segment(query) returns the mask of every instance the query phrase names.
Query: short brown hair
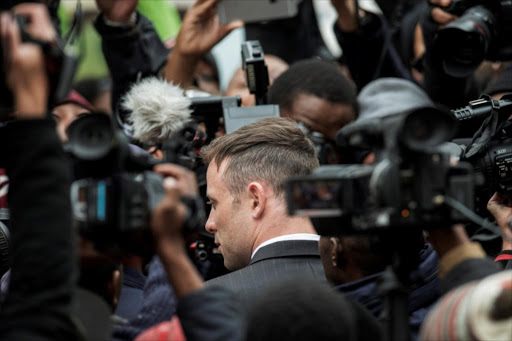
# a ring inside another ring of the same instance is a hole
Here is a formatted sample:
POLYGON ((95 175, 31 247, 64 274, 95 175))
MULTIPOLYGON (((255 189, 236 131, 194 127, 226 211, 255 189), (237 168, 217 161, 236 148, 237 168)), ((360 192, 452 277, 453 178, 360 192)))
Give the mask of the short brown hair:
POLYGON ((223 177, 232 195, 236 198, 245 191, 245 187, 251 180, 261 180, 271 186, 277 197, 284 197, 284 188, 286 180, 289 176, 307 175, 319 166, 316 149, 313 143, 292 120, 280 117, 274 117, 260 120, 245 126, 227 135, 218 138, 202 150, 200 156, 207 165, 214 160, 218 168, 225 159, 228 163, 223 177))

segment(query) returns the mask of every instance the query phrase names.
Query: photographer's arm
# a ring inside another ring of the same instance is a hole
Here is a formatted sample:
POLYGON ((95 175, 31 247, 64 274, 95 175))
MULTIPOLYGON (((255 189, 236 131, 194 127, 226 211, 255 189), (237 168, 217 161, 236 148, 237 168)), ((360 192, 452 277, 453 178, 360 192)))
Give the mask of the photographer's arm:
POLYGON ((506 263, 505 267, 508 268, 512 265, 512 230, 511 226, 512 218, 512 204, 509 202, 506 206, 505 202, 507 197, 499 193, 495 193, 488 203, 487 208, 494 217, 502 232, 502 249, 500 255, 496 259, 496 261, 503 261, 506 263))
POLYGON ((188 10, 184 18, 178 35, 176 40, 176 44, 169 57, 165 70, 165 79, 178 85, 184 89, 191 87, 193 83, 194 71, 201 57, 209 51, 228 34, 232 31, 243 26, 243 22, 239 21, 234 21, 226 25, 219 25, 218 18, 216 12, 216 6, 219 0, 197 0, 188 10))
MULTIPOLYGON (((26 44, 21 42, 20 30, 14 17, 9 13, 2 13, 1 26, 2 46, 4 63, 3 67, 5 71, 6 83, 13 95, 14 105, 18 117, 23 119, 38 118, 45 118, 42 114, 46 113, 49 91, 49 83, 44 62, 44 54, 36 44, 26 44)), ((37 4, 22 4, 13 8, 13 14, 22 15, 30 19, 31 24, 25 29, 34 37, 46 41, 51 41, 55 39, 56 34, 51 23, 47 8, 43 5, 37 4)))
POLYGON ((179 166, 168 164, 155 166, 155 171, 165 176, 164 187, 166 194, 160 203, 155 209, 152 215, 151 224, 156 243, 157 250, 168 276, 169 281, 174 289, 177 298, 204 287, 203 280, 192 262, 188 257, 182 230, 184 223, 186 207, 180 200, 183 195, 197 195, 197 184, 193 173, 179 166))
POLYGON ((411 80, 412 76, 407 68, 401 60, 391 40, 385 52, 383 50, 389 30, 388 26, 383 16, 361 10, 359 12, 361 26, 358 28, 358 21, 354 4, 354 0, 330 0, 338 13, 338 18, 334 26, 334 32, 339 43, 343 51, 343 57, 359 90, 376 77, 397 77, 411 80), (378 73, 379 62, 379 58, 383 58, 381 67, 378 73))
POLYGON ((471 281, 485 277, 498 271, 498 269, 486 255, 479 243, 470 240, 463 225, 458 224, 448 228, 433 229, 429 231, 429 241, 440 257, 440 264, 439 275, 442 279, 441 286, 443 292, 447 292, 452 289, 471 281))
POLYGON ((171 284, 179 301, 177 309, 177 313, 188 341, 196 340, 207 341, 212 340, 235 341, 242 340, 241 328, 242 322, 238 307, 232 293, 222 288, 213 288, 204 289, 204 282, 188 255, 186 249, 182 230, 185 217, 186 208, 179 198, 184 195, 192 195, 198 192, 194 174, 187 170, 175 165, 168 164, 155 167, 156 171, 167 177, 164 181, 165 196, 152 214, 151 225, 157 245, 157 252, 161 259, 171 284))
POLYGON ((69 200, 70 170, 60 142, 57 136, 54 121, 46 118, 46 100, 49 92, 42 51, 36 45, 21 43, 17 24, 8 13, 3 13, 1 19, 1 36, 6 58, 9 64, 6 70, 7 83, 15 99, 17 121, 8 124, 0 129, 0 159, 4 164, 9 180, 8 202, 11 215, 11 276, 9 292, 0 314, 0 340, 77 340, 77 333, 71 318, 71 303, 76 271, 76 261, 74 247, 74 234, 71 225, 71 208, 69 200))
POLYGON ((96 0, 97 6, 101 12, 94 24, 102 39, 102 49, 113 81, 112 100, 113 111, 119 114, 124 123, 125 116, 118 109, 119 101, 123 94, 127 92, 131 84, 145 77, 157 75, 166 63, 169 52, 162 42, 151 22, 147 18, 134 11, 139 0, 96 0))

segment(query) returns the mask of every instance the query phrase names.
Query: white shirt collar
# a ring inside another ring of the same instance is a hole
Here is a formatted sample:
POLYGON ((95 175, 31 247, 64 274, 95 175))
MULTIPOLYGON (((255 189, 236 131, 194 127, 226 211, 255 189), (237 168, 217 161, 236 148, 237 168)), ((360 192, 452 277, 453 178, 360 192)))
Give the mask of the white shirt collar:
POLYGON ((273 238, 266 241, 259 245, 253 252, 251 256, 251 260, 252 259, 258 250, 263 247, 271 244, 274 243, 282 241, 297 240, 302 240, 319 241, 320 237, 319 235, 313 234, 303 233, 299 233, 297 234, 293 234, 285 235, 273 238))

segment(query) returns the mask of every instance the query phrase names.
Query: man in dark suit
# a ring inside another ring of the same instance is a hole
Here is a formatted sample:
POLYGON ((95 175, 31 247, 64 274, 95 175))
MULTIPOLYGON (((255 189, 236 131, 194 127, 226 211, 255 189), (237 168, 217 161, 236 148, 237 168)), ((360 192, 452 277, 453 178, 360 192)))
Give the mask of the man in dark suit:
POLYGON ((308 174, 319 165, 314 145, 293 121, 282 118, 267 118, 241 128, 234 132, 217 139, 202 151, 201 156, 208 165, 207 178, 207 195, 210 200, 212 207, 205 229, 215 235, 215 241, 224 258, 224 266, 233 272, 209 281, 206 285, 218 285, 229 288, 245 297, 252 294, 256 288, 262 288, 283 279, 299 275, 303 278, 314 278, 324 281, 325 277, 318 251, 318 236, 308 218, 288 216, 285 201, 284 185, 288 177, 308 174))

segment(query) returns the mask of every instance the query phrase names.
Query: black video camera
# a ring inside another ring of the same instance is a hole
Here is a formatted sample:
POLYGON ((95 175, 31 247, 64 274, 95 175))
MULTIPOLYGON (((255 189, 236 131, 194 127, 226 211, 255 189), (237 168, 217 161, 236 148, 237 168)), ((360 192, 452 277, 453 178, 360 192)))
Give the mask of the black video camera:
MULTIPOLYGON (((151 234, 148 228, 148 224, 152 211, 164 196, 163 179, 160 175, 150 171, 157 162, 148 153, 128 143, 128 138, 120 131, 114 128, 113 123, 108 115, 94 113, 78 118, 68 128, 69 140, 65 147, 75 160, 75 180, 71 187, 71 198, 74 221, 81 235, 90 240, 100 249, 105 248, 118 247, 123 251, 146 254, 151 252, 151 234)), ((203 229, 205 220, 204 208, 200 200, 186 198, 184 202, 187 208, 184 230, 186 234, 197 232, 203 229)))
POLYGON ((475 175, 481 178, 482 182, 476 187, 475 204, 476 212, 481 215, 487 215, 486 205, 489 199, 495 192, 512 194, 512 122, 508 120, 512 113, 512 93, 503 96, 501 100, 497 100, 485 95, 477 100, 469 102, 469 106, 451 111, 453 116, 462 123, 475 120, 482 121, 481 126, 475 134, 472 139, 458 139, 453 142, 461 146, 461 159, 470 162, 474 168, 475 175))
POLYGON ((433 43, 433 57, 441 62, 445 72, 454 77, 464 77, 470 75, 480 64, 484 60, 512 60, 512 41, 510 37, 512 33, 512 2, 496 0, 452 0, 451 6, 444 9, 460 18, 447 24, 438 31, 433 43))
POLYGON ((452 198, 471 209, 473 202, 473 178, 471 164, 462 162, 452 166, 450 155, 442 150, 442 143, 449 140, 455 126, 455 121, 447 114, 440 111, 425 109, 408 114, 357 121, 342 128, 341 133, 351 147, 376 150, 376 162, 372 165, 321 166, 310 176, 289 179, 286 186, 288 210, 290 215, 309 216, 320 235, 335 235, 355 233, 375 232, 414 227, 425 228, 442 225, 449 226, 455 222, 464 221, 464 217, 446 203, 452 198))

